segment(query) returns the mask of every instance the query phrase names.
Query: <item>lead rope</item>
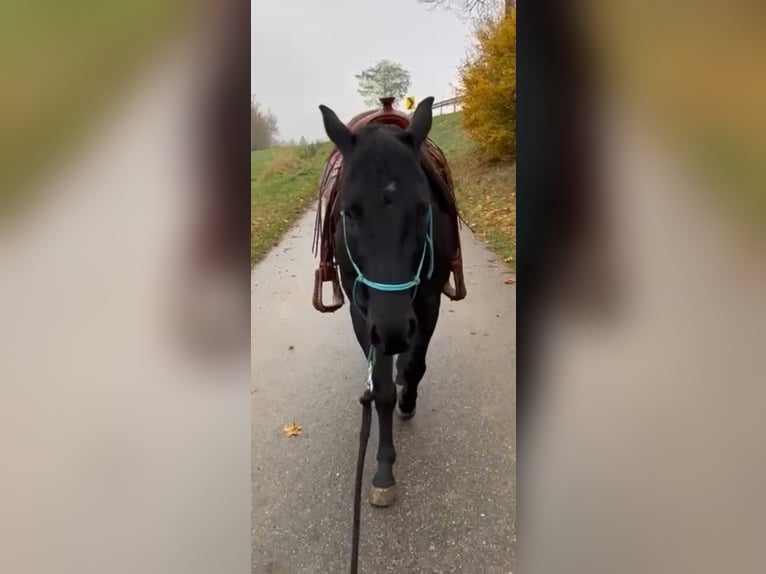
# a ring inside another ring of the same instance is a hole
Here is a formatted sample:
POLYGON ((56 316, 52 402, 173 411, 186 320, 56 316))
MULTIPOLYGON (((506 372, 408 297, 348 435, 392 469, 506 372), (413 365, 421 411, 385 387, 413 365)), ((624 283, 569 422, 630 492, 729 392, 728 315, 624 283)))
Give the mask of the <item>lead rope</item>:
POLYGON ((360 441, 356 472, 352 537, 352 550, 350 572, 354 574, 358 574, 359 535, 360 525, 361 495, 364 464, 371 423, 371 404, 373 400, 372 385, 372 372, 375 361, 374 349, 371 345, 368 356, 368 365, 367 386, 359 401, 363 406, 362 420, 359 437, 360 441))

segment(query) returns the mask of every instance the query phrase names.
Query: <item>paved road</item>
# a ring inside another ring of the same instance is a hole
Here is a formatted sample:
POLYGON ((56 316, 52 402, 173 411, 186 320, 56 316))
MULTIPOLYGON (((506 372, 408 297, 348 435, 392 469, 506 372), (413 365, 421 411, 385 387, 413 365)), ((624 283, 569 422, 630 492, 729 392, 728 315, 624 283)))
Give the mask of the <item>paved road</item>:
MULTIPOLYGON (((430 349, 427 373, 420 387, 417 417, 406 423, 395 419, 394 428, 398 459, 395 469, 400 496, 393 508, 379 509, 363 504, 361 530, 360 571, 366 573, 512 573, 515 560, 515 350, 515 287, 504 284, 508 269, 466 230, 463 237, 468 298, 455 304, 444 299, 441 318, 430 349)), ((353 336, 347 307, 330 316, 317 313, 310 304, 314 264, 310 248, 314 211, 308 213, 252 273, 252 342, 253 404, 252 418, 253 540, 252 572, 259 574, 339 573, 348 571, 355 466, 361 410, 357 400, 363 389, 366 362, 353 336), (304 427, 301 437, 287 439, 281 432, 282 425, 294 421, 304 427)), ((378 423, 375 416, 365 470, 365 496, 374 470, 378 423)))

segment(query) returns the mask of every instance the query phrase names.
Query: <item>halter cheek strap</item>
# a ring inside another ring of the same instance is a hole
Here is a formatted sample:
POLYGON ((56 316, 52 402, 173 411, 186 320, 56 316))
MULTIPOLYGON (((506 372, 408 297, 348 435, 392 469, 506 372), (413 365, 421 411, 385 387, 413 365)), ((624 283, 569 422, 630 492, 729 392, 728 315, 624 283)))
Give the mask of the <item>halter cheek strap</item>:
POLYGON ((363 284, 372 289, 384 292, 398 292, 405 291, 412 288, 417 288, 421 281, 421 276, 427 252, 430 252, 429 261, 429 267, 426 276, 427 280, 432 277, 434 266, 433 227, 433 219, 432 208, 429 204, 426 214, 426 222, 427 228, 426 232, 425 243, 418 267, 413 279, 407 282, 394 284, 376 282, 366 278, 352 257, 348 244, 346 230, 346 216, 345 211, 341 211, 344 238, 344 242, 347 254, 357 276, 353 286, 353 297, 355 305, 359 308, 356 298, 356 290, 359 283, 363 284))

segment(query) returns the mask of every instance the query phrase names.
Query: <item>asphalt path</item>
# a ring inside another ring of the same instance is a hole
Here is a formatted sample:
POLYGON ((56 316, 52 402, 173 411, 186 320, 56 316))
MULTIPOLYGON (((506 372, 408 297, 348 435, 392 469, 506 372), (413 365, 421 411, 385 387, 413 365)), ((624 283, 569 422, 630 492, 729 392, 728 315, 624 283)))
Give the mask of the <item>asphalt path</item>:
MULTIPOLYGON (((504 283, 510 275, 508 268, 465 228, 462 236, 468 297, 459 303, 443 298, 442 313, 427 357, 428 370, 420 386, 417 414, 411 421, 394 420, 398 498, 394 506, 382 510, 363 503, 361 521, 360 572, 397 574, 466 572, 478 574, 513 573, 515 561, 516 454, 515 401, 515 286, 504 283)), ((252 272, 252 573, 262 574, 345 573, 349 568, 354 478, 361 410, 358 399, 364 388, 366 361, 354 338, 347 305, 334 314, 319 314, 311 305, 314 263, 311 247, 315 211, 311 209, 252 272), (282 433, 283 425, 294 422, 303 428, 299 437, 289 438, 282 433)), ((374 472, 377 443, 377 418, 374 414, 364 478, 365 498, 374 472)))

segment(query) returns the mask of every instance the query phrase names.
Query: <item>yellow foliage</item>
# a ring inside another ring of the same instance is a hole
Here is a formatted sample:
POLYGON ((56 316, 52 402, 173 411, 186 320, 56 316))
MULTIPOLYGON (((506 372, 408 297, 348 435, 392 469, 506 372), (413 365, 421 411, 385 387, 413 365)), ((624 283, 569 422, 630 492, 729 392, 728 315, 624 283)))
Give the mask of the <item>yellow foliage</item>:
POLYGON ((290 438, 300 436, 302 431, 302 427, 294 422, 283 426, 282 431, 286 436, 290 438))
POLYGON ((482 21, 476 28, 477 50, 460 69, 460 90, 463 101, 463 126, 468 135, 476 142, 483 157, 491 161, 509 161, 515 159, 516 153, 516 10, 499 19, 482 21))

